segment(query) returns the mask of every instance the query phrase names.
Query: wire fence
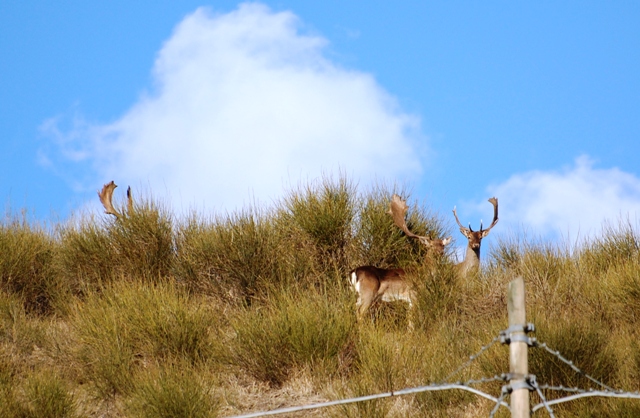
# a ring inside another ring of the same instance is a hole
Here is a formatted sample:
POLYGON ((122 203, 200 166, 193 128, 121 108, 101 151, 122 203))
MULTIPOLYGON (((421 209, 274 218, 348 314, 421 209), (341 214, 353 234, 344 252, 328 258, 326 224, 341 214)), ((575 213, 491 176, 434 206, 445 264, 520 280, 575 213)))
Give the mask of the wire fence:
MULTIPOLYGON (((512 340, 508 337, 512 330, 508 329, 503 331, 456 369, 447 376, 442 382, 399 390, 331 401, 283 408, 267 411, 263 411, 233 416, 228 418, 250 418, 286 414, 373 400, 420 393, 450 390, 459 390, 466 391, 487 399, 496 404, 488 416, 492 418, 501 406, 511 410, 505 398, 516 388, 512 385, 506 384, 512 377, 509 373, 464 381, 449 381, 456 375, 467 368, 483 354, 498 342, 509 344, 512 340), (500 394, 496 396, 478 389, 472 386, 500 381, 505 383, 501 388, 500 394)), ((532 392, 536 392, 542 401, 531 408, 532 413, 545 408, 550 417, 555 417, 551 406, 588 397, 598 397, 640 399, 640 392, 628 392, 614 389, 586 373, 559 352, 551 348, 545 343, 540 343, 534 338, 526 337, 527 344, 533 348, 542 348, 576 372, 603 389, 599 390, 591 388, 583 389, 575 387, 554 386, 545 384, 539 384, 535 376, 531 374, 526 377, 524 385, 532 392), (545 392, 564 392, 570 395, 549 400, 546 399, 545 392)), ((527 325, 533 330, 533 325, 527 325)))
MULTIPOLYGON (((498 342, 507 344, 511 341, 505 337, 510 331, 504 330, 464 363, 446 377, 443 382, 422 386, 407 388, 401 390, 311 404, 283 408, 267 411, 263 411, 233 416, 228 418, 250 418, 285 414, 373 400, 432 391, 455 390, 460 390, 469 392, 492 401, 495 405, 488 417, 493 417, 501 406, 510 410, 510 406, 504 400, 515 388, 507 384, 503 385, 498 396, 487 393, 473 387, 473 385, 495 382, 508 382, 511 378, 509 373, 465 381, 449 382, 450 379, 468 367, 484 353, 498 342)), ((636 391, 632 393, 614 389, 584 372, 559 352, 550 348, 546 343, 540 343, 534 338, 528 338, 527 342, 532 347, 542 348, 568 366, 575 372, 581 375, 604 389, 603 390, 573 388, 543 384, 539 385, 534 374, 526 377, 525 384, 530 391, 537 393, 542 401, 531 408, 531 412, 535 412, 543 408, 547 410, 550 417, 555 417, 551 406, 588 397, 601 397, 635 399, 640 399, 640 393, 636 391), (571 394, 567 396, 550 400, 545 397, 543 391, 566 392, 571 394)))

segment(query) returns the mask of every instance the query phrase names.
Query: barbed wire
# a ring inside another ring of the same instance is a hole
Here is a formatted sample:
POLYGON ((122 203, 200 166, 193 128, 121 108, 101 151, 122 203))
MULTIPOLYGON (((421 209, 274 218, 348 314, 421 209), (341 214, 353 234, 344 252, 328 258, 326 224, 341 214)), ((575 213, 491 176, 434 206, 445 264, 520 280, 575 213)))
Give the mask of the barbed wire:
POLYGON ((500 341, 500 336, 497 336, 492 339, 492 341, 487 344, 480 349, 476 354, 469 356, 469 359, 446 377, 445 377, 441 383, 447 382, 455 375, 470 365, 483 353, 493 346, 496 342, 500 341))
POLYGON ((626 392, 614 389, 588 374, 576 366, 573 361, 569 360, 561 354, 558 350, 554 350, 545 343, 540 343, 535 338, 531 338, 531 346, 543 348, 562 362, 570 367, 572 370, 588 379, 594 383, 606 389, 602 391, 595 390, 591 388, 586 390, 575 387, 571 388, 563 386, 539 385, 534 375, 530 375, 531 379, 531 384, 538 394, 542 401, 536 405, 531 409, 532 413, 542 408, 546 408, 552 418, 554 416, 550 406, 586 397, 592 397, 596 396, 635 399, 640 399, 640 393, 636 392, 626 392), (570 392, 575 394, 551 400, 547 400, 543 395, 542 390, 550 390, 570 392))
POLYGON ((550 406, 541 390, 540 386, 538 385, 537 380, 534 375, 531 375, 530 380, 529 378, 529 383, 536 391, 538 395, 542 401, 539 405, 543 405, 547 410, 548 413, 551 418, 555 418, 555 416, 550 406))
MULTIPOLYGON (((508 374, 503 374, 499 375, 495 375, 492 377, 475 379, 471 379, 464 382, 452 382, 450 383, 467 385, 468 386, 473 384, 490 383, 494 382, 501 381, 503 382, 508 380, 509 376, 508 374)), ((449 384, 447 383, 439 383, 442 384, 449 384)))
POLYGON ((546 401, 546 404, 540 403, 534 406, 531 410, 532 413, 544 407, 558 404, 571 401, 582 398, 599 396, 600 397, 618 398, 635 399, 640 399, 640 393, 634 392, 636 393, 615 391, 616 392, 606 391, 587 390, 583 390, 578 393, 561 398, 546 401))
POLYGON ((500 398, 496 398, 491 395, 466 385, 465 384, 436 384, 411 388, 388 392, 351 398, 299 406, 289 407, 272 410, 232 416, 227 418, 251 418, 274 415, 296 412, 306 411, 314 409, 346 404, 404 395, 432 391, 452 390, 454 389, 467 391, 490 400, 509 409, 509 405, 500 398))
POLYGON ((593 382, 612 392, 616 392, 616 390, 589 375, 580 369, 571 361, 562 356, 559 351, 551 349, 546 343, 540 343, 534 339, 534 346, 543 348, 547 351, 572 368, 576 372, 582 375, 593 382))
MULTIPOLYGON (((562 391, 574 393, 580 393, 587 392, 590 390, 583 389, 577 388, 579 387, 566 387, 562 385, 558 386, 544 384, 539 386, 543 390, 562 391)), ((614 393, 623 393, 623 391, 617 391, 614 393)))
MULTIPOLYGON (((498 410, 507 394, 509 393, 507 386, 506 385, 501 387, 501 394, 496 403, 494 407, 491 411, 489 415, 489 418, 493 418, 493 417, 498 410)), ((510 406, 508 408, 510 411, 510 406)))

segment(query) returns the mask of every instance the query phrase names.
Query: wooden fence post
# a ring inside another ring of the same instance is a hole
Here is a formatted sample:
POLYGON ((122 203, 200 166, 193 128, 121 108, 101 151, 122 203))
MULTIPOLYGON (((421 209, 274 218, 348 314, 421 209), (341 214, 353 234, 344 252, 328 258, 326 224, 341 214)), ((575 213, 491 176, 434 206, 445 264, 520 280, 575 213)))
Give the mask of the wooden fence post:
POLYGON ((517 277, 508 286, 508 295, 507 299, 509 328, 510 332, 508 336, 511 340, 509 345, 510 357, 510 372, 511 378, 509 383, 512 389, 510 397, 511 414, 512 418, 530 418, 529 387, 527 382, 528 370, 528 345, 526 341, 525 289, 523 277, 517 277))

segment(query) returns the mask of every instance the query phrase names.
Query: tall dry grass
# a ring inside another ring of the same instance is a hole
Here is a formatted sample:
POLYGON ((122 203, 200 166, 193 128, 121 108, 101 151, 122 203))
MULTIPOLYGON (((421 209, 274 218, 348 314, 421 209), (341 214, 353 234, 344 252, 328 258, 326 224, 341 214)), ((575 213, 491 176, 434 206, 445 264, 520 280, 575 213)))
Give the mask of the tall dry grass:
MULTIPOLYGON (((489 377, 508 371, 508 348, 495 344, 467 367, 452 373, 507 326, 505 293, 508 282, 518 275, 525 279, 528 320, 536 324, 536 337, 574 362, 580 369, 610 386, 630 391, 639 390, 640 244, 637 228, 626 221, 606 228, 600 236, 577 246, 531 240, 522 235, 492 234, 483 247, 483 270, 467 280, 456 276, 451 256, 433 260, 417 242, 404 236, 386 212, 393 192, 407 197, 410 205, 407 222, 412 232, 437 238, 448 235, 454 222, 415 202, 403 188, 382 186, 362 191, 344 177, 319 179, 289 192, 271 208, 249 208, 227 215, 205 216, 195 213, 179 219, 150 198, 137 201, 133 212, 117 220, 106 215, 83 216, 79 221, 47 228, 18 216, 7 217, 0 226, 0 416, 188 416, 197 417, 220 416, 392 390, 432 383, 489 377), (355 321, 355 299, 346 276, 353 267, 366 264, 406 268, 418 296, 411 311, 402 302, 378 304, 362 322, 355 321)), ((373 401, 313 412, 314 416, 389 417, 422 416, 458 417, 488 415, 494 405, 467 392, 447 391, 373 401)), ((530 349, 530 370, 541 383, 589 388, 595 385, 543 349, 530 349)), ((594 398, 555 406, 557 416, 639 416, 640 402, 594 398)), ((478 384, 481 389, 498 395, 501 383, 478 384)))

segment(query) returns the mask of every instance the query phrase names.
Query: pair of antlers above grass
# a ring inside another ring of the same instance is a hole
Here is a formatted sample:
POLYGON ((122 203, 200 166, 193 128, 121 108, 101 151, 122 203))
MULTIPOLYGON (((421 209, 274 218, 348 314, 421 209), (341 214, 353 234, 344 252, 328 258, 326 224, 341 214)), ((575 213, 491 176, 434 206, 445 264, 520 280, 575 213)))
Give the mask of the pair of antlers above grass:
MULTIPOLYGON (((405 201, 395 193, 391 200, 389 213, 392 217, 395 225, 401 229, 408 237, 418 239, 422 244, 439 252, 443 252, 445 246, 450 243, 452 238, 448 237, 443 239, 432 239, 426 236, 420 236, 410 231, 407 226, 405 218, 408 207, 405 201)), ((491 229, 495 226, 498 221, 498 202, 497 198, 493 197, 487 200, 494 206, 494 216, 492 222, 488 229, 483 229, 482 222, 479 231, 473 231, 471 226, 465 227, 459 222, 455 207, 453 211, 454 216, 462 234, 466 236, 470 241, 473 240, 473 245, 479 246, 480 240, 488 235, 491 229)))
MULTIPOLYGON (((112 181, 103 186, 103 187, 98 193, 99 198, 102 204, 105 209, 105 213, 108 214, 113 215, 117 218, 121 218, 124 214, 117 211, 114 207, 112 201, 113 197, 113 193, 116 187, 119 187, 112 181)), ((128 187, 127 192, 127 209, 128 213, 132 213, 133 208, 133 204, 131 191, 131 187, 128 187)))

